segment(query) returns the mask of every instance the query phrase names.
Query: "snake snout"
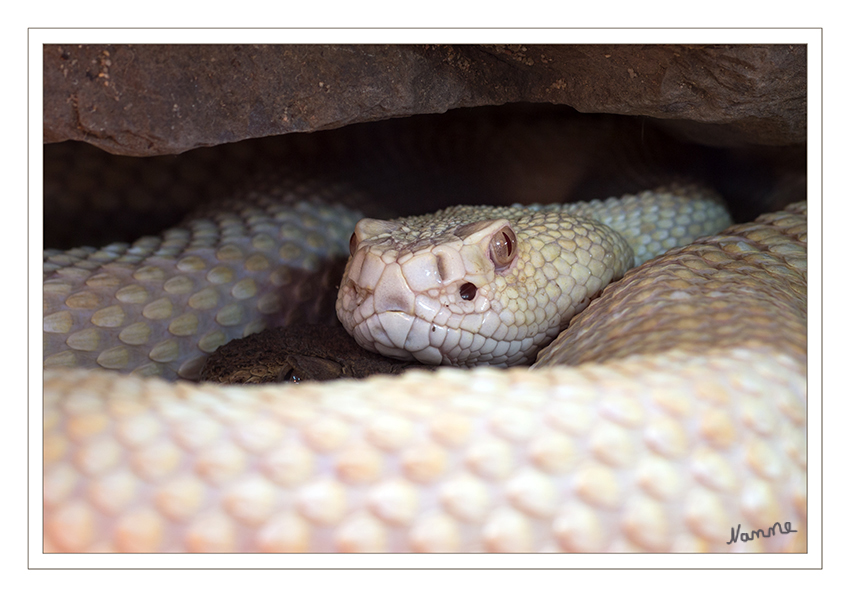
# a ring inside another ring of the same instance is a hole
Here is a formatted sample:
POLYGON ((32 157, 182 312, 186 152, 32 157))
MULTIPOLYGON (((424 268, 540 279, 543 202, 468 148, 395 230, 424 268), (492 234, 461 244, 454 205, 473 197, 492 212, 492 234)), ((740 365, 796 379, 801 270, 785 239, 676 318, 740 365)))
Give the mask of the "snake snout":
POLYGON ((408 285, 401 268, 397 263, 387 264, 373 292, 375 309, 376 313, 391 312, 398 312, 413 316, 414 309, 415 294, 408 285))

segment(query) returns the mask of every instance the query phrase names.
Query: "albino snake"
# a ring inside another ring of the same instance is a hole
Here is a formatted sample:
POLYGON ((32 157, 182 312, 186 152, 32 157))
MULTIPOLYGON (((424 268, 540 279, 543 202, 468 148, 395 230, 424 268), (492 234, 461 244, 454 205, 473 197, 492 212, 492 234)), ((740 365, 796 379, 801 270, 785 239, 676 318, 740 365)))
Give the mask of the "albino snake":
MULTIPOLYGON (((228 340, 274 324, 317 317, 328 308, 313 297, 338 281, 299 277, 301 271, 320 271, 326 253, 347 253, 358 212, 300 200, 310 189, 280 201, 261 198, 255 204, 206 213, 187 227, 128 246, 46 252, 44 292, 45 393, 44 438, 44 549, 50 551, 773 551, 805 549, 805 207, 796 206, 754 225, 742 225, 646 264, 606 290, 568 329, 569 347, 545 349, 539 363, 579 365, 536 370, 479 368, 294 386, 229 387, 165 381, 196 375, 205 355, 228 340), (730 529, 764 529, 787 521, 796 532, 730 543, 730 529), (123 375, 131 371, 164 379, 123 375)), ((561 316, 541 298, 580 307, 633 264, 622 238, 587 222, 575 241, 554 224, 531 235, 504 209, 485 227, 449 225, 456 245, 436 257, 423 241, 391 268, 389 287, 375 283, 395 254, 375 268, 365 256, 352 260, 362 286, 381 288, 372 300, 398 312, 416 298, 398 295, 399 271, 414 260, 427 265, 419 277, 403 272, 406 285, 422 291, 437 277, 455 302, 441 316, 439 291, 416 307, 428 320, 365 324, 387 353, 400 354, 398 345, 431 362, 458 313, 479 313, 501 304, 493 264, 482 270, 493 235, 499 236, 495 266, 506 271, 521 264, 524 279, 565 270, 574 276, 554 290, 507 296, 515 303, 537 298, 526 321, 504 311, 496 323, 481 317, 460 327, 493 330, 493 339, 459 338, 452 359, 460 363, 497 345, 502 364, 521 363, 562 328, 561 316), (546 256, 559 244, 578 246, 559 266, 525 253, 532 244, 546 256), (411 332, 428 325, 439 341, 414 340, 411 332), (459 249, 464 238, 478 253, 459 249), (534 339, 523 343, 519 327, 534 339)), ((351 243, 355 256, 368 237, 398 226, 366 222, 351 243)), ((720 218, 703 218, 715 233, 720 218)), ((338 303, 348 310, 346 295, 346 281, 338 303)), ((664 212, 673 227, 689 228, 664 212)))

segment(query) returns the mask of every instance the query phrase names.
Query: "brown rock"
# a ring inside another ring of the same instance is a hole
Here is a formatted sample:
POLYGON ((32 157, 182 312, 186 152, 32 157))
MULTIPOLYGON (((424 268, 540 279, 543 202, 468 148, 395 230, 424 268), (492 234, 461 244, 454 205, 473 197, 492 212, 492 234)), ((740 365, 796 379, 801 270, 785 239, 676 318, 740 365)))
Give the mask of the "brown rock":
POLYGON ((200 380, 229 384, 246 384, 283 382, 324 381, 341 378, 364 378, 375 374, 396 375, 410 368, 436 369, 416 362, 404 362, 388 358, 361 348, 341 326, 295 324, 288 327, 269 329, 241 339, 234 340, 220 348, 208 358, 201 371, 200 380))
POLYGON ((581 111, 648 116, 664 120, 671 129, 701 143, 722 146, 743 144, 784 145, 806 142, 806 46, 767 45, 682 46, 576 45, 481 46, 359 45, 206 45, 52 45, 44 47, 44 142, 81 139, 114 153, 137 156, 178 153, 197 147, 297 131, 311 131, 406 115, 441 112, 458 107, 524 102, 567 104, 581 111))

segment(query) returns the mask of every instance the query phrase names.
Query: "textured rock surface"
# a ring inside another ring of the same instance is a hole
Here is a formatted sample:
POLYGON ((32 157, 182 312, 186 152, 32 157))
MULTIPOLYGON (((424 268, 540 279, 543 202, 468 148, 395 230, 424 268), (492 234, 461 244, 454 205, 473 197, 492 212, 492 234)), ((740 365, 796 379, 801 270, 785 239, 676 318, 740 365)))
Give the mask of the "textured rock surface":
POLYGON ((583 112, 602 112, 655 117, 693 140, 712 145, 761 144, 782 146, 806 141, 806 47, 785 45, 689 46, 570 45, 486 46, 356 45, 205 46, 53 45, 44 47, 44 141, 84 140, 116 154, 141 155, 177 153, 198 147, 290 132, 327 129, 354 123, 415 114, 443 112, 451 108, 525 101, 570 105, 583 112))
POLYGON ((378 374, 395 375, 411 368, 435 369, 415 363, 405 363, 370 352, 358 346, 352 337, 339 325, 319 325, 295 324, 284 328, 268 329, 241 339, 237 339, 221 347, 207 359, 201 371, 199 380, 231 384, 249 384, 287 382, 324 381, 342 378, 362 378, 378 374))

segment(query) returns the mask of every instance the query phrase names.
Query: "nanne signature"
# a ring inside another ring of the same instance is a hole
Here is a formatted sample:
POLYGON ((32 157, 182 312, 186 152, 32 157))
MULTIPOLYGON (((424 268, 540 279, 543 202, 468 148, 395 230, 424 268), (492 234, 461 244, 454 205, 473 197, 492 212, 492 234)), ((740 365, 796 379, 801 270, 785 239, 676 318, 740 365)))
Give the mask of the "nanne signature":
POLYGON ((774 536, 774 529, 778 529, 780 533, 787 534, 792 532, 796 533, 798 531, 791 528, 791 522, 784 522, 784 531, 782 526, 778 521, 766 531, 759 529, 754 530, 749 533, 740 533, 741 524, 737 524, 737 530, 733 527, 731 530, 731 540, 725 544, 737 543, 739 536, 743 543, 760 537, 763 538, 774 536))

